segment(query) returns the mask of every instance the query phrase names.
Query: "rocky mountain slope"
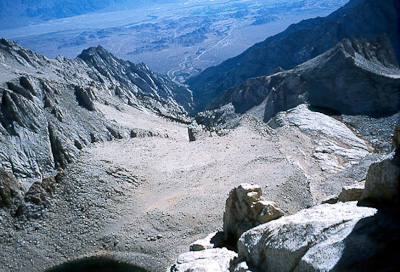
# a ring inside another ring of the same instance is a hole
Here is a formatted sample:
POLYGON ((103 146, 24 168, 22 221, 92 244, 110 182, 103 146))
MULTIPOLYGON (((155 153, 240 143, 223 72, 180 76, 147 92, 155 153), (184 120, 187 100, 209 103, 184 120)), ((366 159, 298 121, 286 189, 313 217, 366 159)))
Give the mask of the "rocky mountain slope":
POLYGON ((398 1, 394 0, 383 1, 377 0, 352 0, 342 8, 324 18, 317 18, 300 22, 291 26, 285 31, 253 46, 237 57, 230 59, 215 67, 208 68, 197 76, 192 78, 187 81, 194 94, 196 109, 202 109, 223 91, 233 86, 240 84, 247 79, 258 76, 264 76, 269 75, 281 69, 291 69, 297 65, 323 53, 345 38, 356 38, 371 39, 386 33, 394 49, 396 56, 400 59, 399 48, 399 40, 398 17, 400 7, 398 1), (366 24, 364 19, 374 23, 366 24))
POLYGON ((244 272, 259 271, 397 271, 399 264, 400 251, 395 246, 399 241, 400 222, 399 217, 399 182, 400 172, 399 149, 399 131, 400 123, 397 124, 393 139, 393 149, 386 157, 370 166, 366 181, 343 187, 342 191, 338 196, 329 198, 319 205, 285 217, 276 203, 263 199, 261 187, 253 184, 242 184, 232 190, 226 202, 224 217, 224 232, 214 233, 190 245, 190 251, 180 255, 174 265, 170 268, 170 272, 197 271, 240 271, 244 272))
POLYGON ((384 36, 377 39, 368 42, 364 40, 344 40, 323 54, 300 65, 291 70, 280 72, 270 76, 250 79, 237 87, 232 88, 224 92, 211 103, 211 107, 219 108, 227 104, 232 103, 235 112, 241 114, 248 112, 256 115, 268 122, 277 112, 290 109, 300 104, 307 103, 313 108, 321 111, 335 114, 360 115, 367 115, 375 117, 392 115, 400 110, 400 70, 388 39, 384 36))
POLYGON ((178 108, 180 104, 188 111, 193 111, 193 99, 191 91, 185 87, 176 83, 168 78, 157 74, 152 71, 143 63, 138 64, 136 65, 131 62, 122 60, 115 57, 100 46, 97 47, 93 47, 83 51, 77 58, 83 60, 89 65, 95 69, 104 76, 123 85, 139 95, 151 96, 162 101, 168 101, 168 103, 178 108))
MULTIPOLYGON (((187 251, 188 245, 212 232, 223 230, 232 250, 213 248, 218 236, 192 244, 192 249, 206 249, 202 252, 181 255, 171 271, 185 271, 194 265, 197 270, 211 263, 213 271, 293 270, 297 268, 301 271, 347 269, 361 270, 383 256, 391 265, 399 254, 385 254, 385 245, 392 246, 398 242, 398 212, 391 207, 398 207, 398 160, 399 126, 395 129, 394 146, 398 148, 388 156, 383 150, 392 149, 391 144, 380 150, 376 142, 390 138, 399 115, 398 111, 400 74, 392 47, 392 37, 388 34, 371 41, 346 39, 314 58, 290 70, 248 80, 241 87, 228 90, 214 102, 217 109, 203 114, 202 118, 221 125, 210 130, 190 122, 185 109, 191 110, 191 91, 152 72, 143 64, 136 65, 120 60, 100 47, 88 48, 75 61, 59 57, 52 61, 5 39, 0 40, 0 250, 0 271, 44 271, 72 261, 101 258, 140 267, 148 271, 165 271, 181 253, 187 251), (354 201, 361 198, 360 204, 375 208, 357 207, 354 201), (364 262, 363 266, 355 266, 354 261, 364 262), (365 245, 354 250, 363 241, 365 245), (358 258, 351 258, 356 251, 358 258)), ((346 10, 379 2, 370 0, 351 1, 346 10)))
POLYGON ((154 128, 163 128, 159 136, 143 138, 129 138, 97 143, 84 149, 75 163, 69 165, 51 182, 45 182, 43 187, 36 185, 21 197, 22 201, 6 209, 0 210, 5 231, 0 231, 1 269, 41 271, 64 262, 92 256, 102 256, 131 263, 145 268, 149 271, 164 271, 179 254, 187 250, 189 244, 211 232, 222 228, 222 218, 226 196, 232 188, 244 182, 259 183, 264 192, 265 198, 276 202, 285 214, 291 214, 320 202, 329 195, 340 193, 342 186, 353 184, 365 178, 367 167, 380 156, 372 153, 369 143, 360 138, 340 122, 328 116, 310 111, 305 106, 293 112, 282 112, 288 118, 286 124, 273 130, 261 121, 251 116, 243 116, 238 127, 219 136, 208 137, 189 142, 186 125, 137 113, 134 108, 124 105, 122 111, 100 106, 106 116, 122 126, 128 123, 138 122, 154 128), (310 118, 300 123, 306 113, 310 118))
POLYGON ((60 167, 64 168, 69 163, 75 160, 80 150, 91 143, 119 138, 137 137, 138 131, 121 127, 105 117, 101 110, 101 106, 116 108, 122 103, 144 111, 187 123, 186 111, 168 94, 173 93, 187 94, 190 100, 190 93, 186 88, 179 86, 167 78, 162 77, 152 72, 143 64, 137 65, 117 59, 100 47, 87 49, 75 61, 59 57, 53 61, 23 48, 13 42, 3 39, 0 42, 0 94, 1 98, 0 111, 0 159, 0 166, 23 181, 27 187, 33 182, 53 174, 54 170, 60 167))
MULTIPOLYGON (((230 189, 244 182, 258 183, 265 193, 265 198, 274 201, 283 213, 290 215, 319 203, 329 195, 339 194, 343 186, 357 184, 366 178, 368 167, 383 155, 373 149, 371 142, 362 138, 338 119, 312 110, 306 104, 278 113, 274 119, 277 126, 271 126, 251 114, 238 115, 235 127, 230 130, 202 131, 203 136, 189 140, 187 120, 184 109, 172 98, 165 99, 173 85, 167 79, 145 72, 147 68, 121 61, 108 54, 101 48, 92 48, 84 52, 75 60, 60 58, 51 60, 24 49, 7 40, 1 40, 1 153, 1 163, 5 171, 0 171, 0 218, 3 226, 0 232, 0 271, 42 271, 69 261, 98 256, 142 267, 149 271, 164 271, 179 254, 187 250, 187 245, 211 232, 222 228, 224 203, 230 189), (160 87, 156 82, 168 82, 160 87)), ((263 221, 265 216, 258 212, 253 219, 263 221)), ((276 207, 266 203, 259 199, 262 207, 276 207)))

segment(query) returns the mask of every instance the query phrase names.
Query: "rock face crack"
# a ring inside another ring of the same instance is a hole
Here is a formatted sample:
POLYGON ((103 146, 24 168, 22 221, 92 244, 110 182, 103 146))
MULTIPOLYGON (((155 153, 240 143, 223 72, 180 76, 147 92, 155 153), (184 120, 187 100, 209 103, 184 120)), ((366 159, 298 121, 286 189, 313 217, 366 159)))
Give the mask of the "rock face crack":
POLYGON ((12 100, 7 91, 6 90, 3 94, 0 107, 0 120, 2 125, 11 136, 16 136, 17 134, 14 127, 13 123, 13 119, 14 120, 18 121, 19 120, 15 115, 15 106, 12 100))
POLYGON ((54 168, 57 169, 58 167, 65 168, 68 163, 73 161, 71 161, 71 160, 64 150, 60 141, 56 134, 56 132, 51 124, 49 122, 48 126, 49 138, 51 149, 51 151, 54 163, 54 168))

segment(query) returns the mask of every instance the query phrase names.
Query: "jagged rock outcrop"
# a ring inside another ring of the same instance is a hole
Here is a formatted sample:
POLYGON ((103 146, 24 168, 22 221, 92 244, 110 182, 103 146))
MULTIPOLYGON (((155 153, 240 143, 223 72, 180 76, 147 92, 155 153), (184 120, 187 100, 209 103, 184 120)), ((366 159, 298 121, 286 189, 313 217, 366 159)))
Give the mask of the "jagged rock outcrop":
POLYGON ((89 110, 90 111, 94 111, 95 109, 94 100, 95 102, 96 98, 94 92, 94 91, 89 88, 84 89, 79 86, 76 86, 75 89, 76 100, 78 101, 79 105, 89 110))
POLYGON ((376 117, 392 115, 400 110, 400 72, 389 41, 384 35, 371 41, 345 39, 331 49, 319 56, 304 63, 289 71, 281 72, 271 76, 250 79, 241 85, 226 91, 213 101, 212 106, 217 108, 227 104, 232 103, 235 112, 241 114, 248 112, 256 112, 266 121, 270 120, 277 112, 290 109, 305 102, 317 110, 335 114, 368 115, 376 117))
MULTIPOLYGON (((5 211, 11 216, 6 219, 18 220, 14 223, 14 227, 20 228, 24 221, 30 218, 34 220, 48 215, 48 210, 54 208, 54 201, 51 196, 54 190, 55 182, 56 184, 55 178, 47 178, 40 182, 35 182, 27 191, 24 187, 13 175, 0 168, 0 213, 5 211)), ((9 220, 4 220, 4 227, 6 228, 7 224, 10 224, 9 220)))
POLYGON ((322 201, 321 204, 334 204, 339 202, 344 202, 357 201, 361 200, 362 196, 365 186, 365 181, 360 181, 362 182, 358 182, 351 185, 345 186, 342 187, 342 191, 337 195, 333 195, 329 196, 322 201))
POLYGON ((56 180, 54 177, 44 178, 41 182, 35 182, 29 189, 25 195, 24 199, 26 202, 30 202, 35 204, 37 205, 50 206, 49 202, 51 202, 50 197, 54 191, 56 182, 56 180))
POLYGON ((23 48, 16 43, 5 39, 0 39, 0 167, 11 173, 28 188, 33 183, 54 175, 58 167, 64 167, 75 160, 80 150, 91 143, 109 140, 157 134, 140 128, 125 128, 106 118, 105 114, 112 109, 119 109, 121 105, 129 105, 141 111, 153 113, 177 121, 190 123, 185 110, 173 99, 174 94, 185 92, 190 96, 190 92, 184 87, 180 86, 168 79, 152 72, 142 64, 137 65, 119 60, 102 48, 92 48, 85 51, 74 61, 62 57, 52 60, 23 48))
POLYGON ((311 208, 290 216, 283 217, 252 229, 242 235, 238 243, 239 257, 245 260, 250 267, 254 266, 263 271, 333 271, 345 250, 352 250, 357 253, 352 256, 353 262, 362 261, 372 250, 364 245, 367 235, 361 230, 355 230, 360 233, 351 241, 355 244, 350 245, 346 243, 346 239, 361 220, 373 216, 378 210, 371 208, 357 207, 355 201, 330 205, 326 204, 311 208), (353 249, 347 249, 349 245, 353 249))
POLYGON ((230 103, 218 108, 197 113, 196 117, 196 121, 200 124, 210 127, 215 127, 221 129, 230 128, 234 128, 238 123, 240 115, 235 112, 235 107, 230 103))
POLYGON ((201 251, 197 251, 184 253, 179 256, 175 264, 170 268, 170 272, 186 272, 195 271, 220 272, 224 272, 229 271, 230 263, 237 255, 236 253, 225 248, 218 248, 214 249, 209 249, 201 251))
POLYGON ((231 191, 227 200, 226 203, 223 221, 223 229, 226 241, 232 241, 235 243, 244 232, 254 227, 278 218, 284 215, 283 211, 279 209, 276 203, 270 201, 266 201, 262 196, 261 186, 249 184, 242 184, 231 191))
POLYGON ((235 58, 229 59, 217 66, 209 68, 187 81, 193 93, 197 109, 201 110, 223 91, 240 84, 246 80, 253 77, 270 75, 276 71, 278 67, 288 70, 323 53, 345 38, 354 39, 372 39, 383 33, 387 34, 399 60, 400 56, 399 29, 398 21, 400 7, 397 0, 351 0, 348 4, 326 17, 307 20, 290 26, 287 30, 253 46, 235 58), (369 24, 365 23, 368 17, 369 24))
MULTIPOLYGON (((108 52, 101 46, 97 46, 84 50, 77 58, 82 60, 94 68, 105 77, 125 86, 125 89, 133 90, 136 95, 150 96, 157 99, 159 102, 163 103, 165 107, 169 106, 169 110, 172 112, 174 107, 179 109, 181 104, 189 112, 193 111, 193 101, 192 92, 187 88, 181 85, 179 85, 167 77, 161 76, 152 71, 143 63, 142 63, 136 65, 129 61, 125 61, 117 58, 108 52)), ((133 96, 119 88, 118 95, 122 97, 130 98, 133 96)))
POLYGON ((194 141, 207 137, 209 137, 211 133, 208 131, 206 129, 203 125, 199 125, 195 122, 194 122, 188 126, 188 131, 189 141, 194 141))

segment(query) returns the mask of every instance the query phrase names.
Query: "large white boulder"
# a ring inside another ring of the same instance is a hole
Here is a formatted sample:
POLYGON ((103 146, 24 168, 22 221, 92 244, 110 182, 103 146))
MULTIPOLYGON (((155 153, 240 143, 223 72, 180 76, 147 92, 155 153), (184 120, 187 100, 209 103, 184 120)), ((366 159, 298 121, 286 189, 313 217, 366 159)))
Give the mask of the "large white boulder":
MULTIPOLYGON (((378 211, 374 208, 358 207, 355 202, 348 202, 346 203, 338 203, 333 205, 325 204, 301 211, 296 214, 278 219, 259 226, 248 231, 242 235, 238 242, 239 258, 244 259, 250 265, 256 266, 262 271, 330 271, 339 261, 346 247, 345 242, 346 237, 352 232, 354 227, 361 219, 372 216, 378 211)), ((362 235, 359 242, 363 247, 357 249, 362 257, 364 252, 367 254, 370 249, 363 240, 362 235)), ((353 246, 358 247, 357 242, 353 246)))

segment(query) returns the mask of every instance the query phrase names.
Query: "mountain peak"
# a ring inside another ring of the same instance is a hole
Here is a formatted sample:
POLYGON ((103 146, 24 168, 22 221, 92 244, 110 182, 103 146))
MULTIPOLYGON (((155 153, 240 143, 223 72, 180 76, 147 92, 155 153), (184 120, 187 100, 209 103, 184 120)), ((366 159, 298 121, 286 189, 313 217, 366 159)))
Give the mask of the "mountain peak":
POLYGON ((5 38, 1 38, 0 40, 0 44, 6 46, 10 47, 16 44, 16 43, 9 40, 5 38))
POLYGON ((79 58, 85 61, 88 61, 93 60, 94 57, 97 56, 103 59, 115 58, 113 55, 104 48, 102 46, 98 45, 98 46, 88 48, 83 50, 82 53, 77 56, 77 58, 79 58))
POLYGON ((0 41, 0 45, 3 46, 7 47, 8 48, 15 48, 22 49, 22 47, 17 43, 13 41, 9 40, 5 38, 1 38, 0 41))
POLYGON ((136 64, 118 58, 101 46, 100 45, 95 47, 91 47, 82 51, 82 53, 76 58, 82 60, 90 66, 94 68, 104 76, 107 77, 111 76, 126 86, 128 86, 133 90, 139 88, 144 94, 168 100, 168 99, 173 98, 187 110, 191 111, 193 102, 192 93, 186 87, 178 85, 170 80, 153 72, 147 65, 143 63, 136 64), (171 90, 176 90, 175 92, 171 93, 171 90))

